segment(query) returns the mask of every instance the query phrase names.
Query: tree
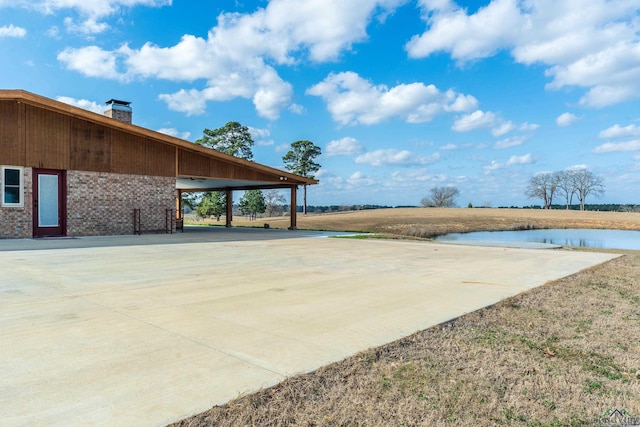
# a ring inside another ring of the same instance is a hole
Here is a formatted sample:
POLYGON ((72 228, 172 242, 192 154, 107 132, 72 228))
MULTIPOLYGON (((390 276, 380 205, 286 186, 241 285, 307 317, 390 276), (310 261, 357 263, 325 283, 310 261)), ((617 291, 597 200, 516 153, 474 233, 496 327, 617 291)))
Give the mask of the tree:
POLYGON ((573 177, 575 185, 575 192, 578 198, 580 205, 580 210, 585 211, 585 200, 588 195, 599 196, 604 193, 603 179, 595 175, 590 171, 586 169, 580 169, 573 172, 573 177))
POLYGON ((243 215, 249 215, 250 219, 253 220, 257 218, 257 214, 266 212, 266 205, 265 201, 264 196, 261 190, 247 190, 239 202, 239 206, 240 210, 243 215))
POLYGON ((566 209, 568 210, 570 205, 572 204, 572 199, 575 194, 576 189, 575 182, 575 171, 569 170, 565 170, 567 171, 556 172, 557 176, 557 185, 556 190, 560 195, 564 196, 566 209))
POLYGON ((283 211, 283 205, 286 204, 286 200, 284 196, 277 190, 269 190, 264 195, 266 207, 266 214, 269 218, 279 214, 283 211))
POLYGON ((546 172, 538 174, 531 178, 525 194, 530 198, 538 198, 543 200, 543 209, 550 209, 552 204, 553 198, 556 193, 563 195, 565 200, 567 210, 571 204, 573 196, 577 196, 580 204, 580 210, 584 210, 586 197, 590 195, 599 196, 604 193, 604 187, 602 178, 596 176, 590 171, 586 169, 577 169, 558 172, 546 172))
POLYGON ((556 173, 544 172, 535 175, 531 178, 526 192, 527 198, 538 198, 543 200, 543 209, 550 209, 554 195, 556 191, 558 182, 558 177, 556 173))
POLYGON ((196 213, 199 217, 205 218, 211 216, 216 216, 218 222, 220 219, 221 215, 225 213, 226 209, 226 195, 221 192, 207 192, 202 197, 199 202, 195 207, 196 213))
POLYGON ((425 207, 455 207, 455 198, 459 195, 459 191, 456 187, 448 186, 443 186, 439 187, 434 187, 430 189, 431 197, 426 197, 421 200, 421 204, 425 207))
MULTIPOLYGON (((321 153, 321 148, 317 146, 310 141, 306 140, 300 140, 292 143, 291 148, 283 157, 284 164, 286 169, 298 175, 308 178, 314 179, 314 175, 322 166, 314 161, 321 153)), ((302 187, 304 192, 303 201, 303 214, 307 214, 307 184, 302 187)))
POLYGON ((225 124, 225 126, 214 130, 204 128, 203 137, 195 141, 197 144, 211 148, 229 155, 249 160, 253 159, 252 147, 254 142, 249 131, 248 127, 244 126, 237 122, 232 121, 225 124))

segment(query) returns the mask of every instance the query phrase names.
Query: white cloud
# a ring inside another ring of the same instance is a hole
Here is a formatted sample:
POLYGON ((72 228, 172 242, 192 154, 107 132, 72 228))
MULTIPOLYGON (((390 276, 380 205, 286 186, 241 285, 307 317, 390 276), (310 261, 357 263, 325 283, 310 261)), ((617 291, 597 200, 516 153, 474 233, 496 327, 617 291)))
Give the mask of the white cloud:
POLYGON ((620 152, 640 151, 640 139, 626 142, 618 143, 607 143, 600 145, 593 150, 594 153, 620 152))
POLYGON ((27 32, 24 28, 15 26, 11 24, 7 26, 0 26, 0 39, 7 37, 19 38, 23 38, 27 33, 27 32))
POLYGON ((519 165, 530 164, 534 161, 533 157, 529 152, 529 154, 518 156, 515 155, 510 157, 507 162, 507 165, 519 165))
POLYGON ((493 159, 488 165, 483 166, 484 171, 485 169, 485 174, 488 174, 492 171, 503 169, 509 166, 518 165, 523 165, 530 164, 534 162, 534 158, 529 152, 529 154, 518 156, 514 155, 509 158, 506 163, 501 163, 493 159))
POLYGON ((512 147, 520 145, 525 142, 528 138, 521 136, 514 136, 499 141, 494 144, 494 148, 497 149, 503 149, 512 147))
POLYGON ((99 20, 115 14, 126 8, 130 8, 138 6, 159 7, 171 5, 172 0, 13 0, 11 1, 0 1, 0 8, 5 7, 17 7, 24 8, 51 15, 61 11, 74 11, 84 19, 84 22, 77 23, 69 17, 64 18, 65 25, 69 31, 87 34, 94 34, 103 32, 110 27, 109 25, 99 20))
POLYGON ((86 19, 84 22, 76 23, 72 18, 68 17, 64 19, 65 28, 66 26, 68 32, 88 35, 101 33, 105 31, 109 28, 109 25, 103 22, 98 22, 93 18, 86 19))
POLYGON ((538 63, 547 67, 546 73, 552 80, 546 87, 555 90, 570 86, 584 87, 587 92, 580 100, 580 104, 591 107, 602 107, 640 97, 640 41, 638 37, 640 4, 634 0, 609 1, 605 0, 565 0, 561 1, 539 0, 518 1, 514 0, 493 0, 487 5, 470 14, 450 0, 424 0, 420 2, 427 28, 423 34, 414 36, 406 46, 409 55, 416 58, 425 57, 438 52, 447 52, 460 63, 492 56, 502 50, 509 50, 516 62, 528 65, 538 63))
POLYGON ((367 176, 358 170, 348 177, 347 183, 353 186, 361 187, 364 186, 370 186, 375 184, 376 182, 375 180, 367 176))
MULTIPOLYGON (((289 144, 283 143, 285 144, 281 144, 275 147, 275 152, 282 153, 282 152, 286 152, 291 148, 290 144, 289 144)), ((317 176, 319 176, 318 174, 317 176)))
POLYGON ((437 115, 453 111, 462 111, 477 107, 477 100, 471 96, 457 93, 451 90, 442 93, 433 85, 427 85, 420 83, 400 84, 390 88, 385 85, 374 85, 353 72, 342 72, 337 74, 331 73, 321 82, 308 89, 307 94, 323 97, 334 120, 342 124, 374 124, 393 117, 399 118, 409 123, 420 123, 430 121, 437 115))
POLYGON ((440 150, 457 150, 458 148, 458 146, 452 143, 451 143, 444 145, 440 147, 440 150))
POLYGON ((425 33, 419 36, 415 36, 408 42, 406 47, 410 56, 418 58, 428 56, 433 53, 440 51, 451 52, 452 57, 462 62, 485 57, 492 55, 509 44, 509 40, 516 37, 518 32, 522 31, 523 25, 519 10, 514 0, 497 0, 478 10, 475 14, 468 16, 465 9, 460 8, 451 1, 439 1, 435 4, 428 1, 421 2, 429 28, 425 33))
POLYGON ((556 122, 557 126, 562 127, 566 127, 575 124, 579 119, 577 116, 571 113, 567 112, 560 114, 556 119, 556 122))
POLYGON ((191 133, 187 131, 185 132, 180 132, 175 128, 162 128, 157 130, 157 132, 161 133, 178 138, 185 140, 188 140, 191 135, 191 133))
POLYGON ((289 111, 295 114, 300 115, 304 114, 306 111, 305 107, 301 105, 294 103, 290 105, 288 109, 289 111))
POLYGON ((481 110, 477 110, 471 113, 461 116, 457 118, 452 126, 452 130, 458 132, 466 132, 478 129, 490 129, 493 136, 500 137, 516 129, 524 132, 532 131, 540 127, 535 124, 524 123, 519 126, 510 121, 504 119, 494 113, 489 111, 485 112, 481 110))
POLYGON ((640 136, 640 128, 634 125, 630 125, 623 127, 617 124, 611 127, 600 132, 599 135, 600 138, 614 138, 635 137, 640 136))
MULTIPOLYGON (((293 91, 291 85, 280 78, 274 65, 292 65, 303 59, 297 57, 304 55, 316 62, 336 60, 342 52, 350 50, 353 43, 367 39, 366 27, 373 18, 383 16, 408 0, 355 0, 347 2, 340 0, 272 0, 263 8, 259 8, 251 14, 223 13, 218 16, 217 25, 210 30, 206 38, 186 34, 175 46, 161 47, 148 42, 138 49, 124 45, 112 51, 106 51, 97 46, 65 50, 57 56, 60 62, 84 75, 128 81, 138 78, 154 78, 185 83, 185 87, 173 93, 160 95, 160 99, 166 102, 170 109, 191 115, 204 114, 208 101, 225 101, 239 97, 251 100, 260 116, 270 119, 277 119, 283 109, 288 108, 297 115, 304 112, 302 106, 291 103, 293 91), (108 70, 100 75, 96 69, 108 70), (203 86, 198 80, 206 81, 203 86)), ((112 0, 106 2, 102 14, 93 13, 90 17, 102 16, 113 12, 123 5, 145 4, 155 7, 166 3, 160 0, 112 0)), ((67 0, 74 4, 79 1, 67 0)))
POLYGON ((359 155, 356 159, 355 162, 359 164, 368 164, 374 166, 386 166, 390 165, 401 166, 407 166, 422 165, 435 162, 440 158, 439 152, 429 156, 423 157, 406 150, 386 149, 381 149, 359 155))
POLYGON ((483 168, 485 171, 487 173, 491 171, 500 169, 504 167, 504 165, 503 165, 498 162, 494 160, 493 159, 489 165, 485 165, 483 168))
POLYGON ((70 97, 62 96, 55 98, 61 102, 74 106, 100 114, 104 114, 105 106, 101 104, 91 101, 84 99, 77 99, 70 97))
POLYGON ((347 155, 347 156, 359 154, 364 150, 364 146, 357 139, 350 137, 345 137, 338 140, 333 140, 328 143, 325 150, 325 155, 328 157, 340 155, 347 155))
POLYGON ((276 143, 271 139, 269 137, 271 133, 269 129, 263 128, 256 128, 249 126, 248 128, 251 136, 257 146, 270 146, 276 143))
POLYGON ((122 81, 126 81, 126 75, 117 71, 116 63, 118 56, 117 52, 106 51, 96 46, 87 47, 78 49, 68 48, 58 54, 57 59, 66 64, 67 68, 80 72, 85 75, 91 77, 95 77, 108 78, 122 81))

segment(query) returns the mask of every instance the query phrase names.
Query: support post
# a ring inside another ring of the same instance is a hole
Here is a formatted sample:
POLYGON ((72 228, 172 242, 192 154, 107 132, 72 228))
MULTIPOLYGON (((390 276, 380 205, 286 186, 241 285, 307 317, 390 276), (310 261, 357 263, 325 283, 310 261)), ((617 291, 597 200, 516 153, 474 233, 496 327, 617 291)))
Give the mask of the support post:
POLYGON ((178 219, 182 218, 182 190, 177 190, 176 209, 176 219, 178 219))
POLYGON ((231 189, 227 189, 226 192, 226 227, 232 227, 233 204, 233 192, 231 189))
POLYGON ((291 186, 290 207, 290 225, 289 230, 297 230, 297 186, 291 186))

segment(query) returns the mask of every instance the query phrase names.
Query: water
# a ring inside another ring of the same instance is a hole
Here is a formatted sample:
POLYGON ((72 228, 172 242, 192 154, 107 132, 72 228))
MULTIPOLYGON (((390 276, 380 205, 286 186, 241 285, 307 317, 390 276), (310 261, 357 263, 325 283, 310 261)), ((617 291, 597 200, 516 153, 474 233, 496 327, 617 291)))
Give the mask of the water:
POLYGON ((553 244, 557 245, 609 249, 617 249, 640 250, 640 231, 622 230, 587 229, 538 229, 534 230, 481 232, 461 233, 453 233, 436 237, 435 240, 442 241, 479 241, 502 242, 531 242, 553 244))

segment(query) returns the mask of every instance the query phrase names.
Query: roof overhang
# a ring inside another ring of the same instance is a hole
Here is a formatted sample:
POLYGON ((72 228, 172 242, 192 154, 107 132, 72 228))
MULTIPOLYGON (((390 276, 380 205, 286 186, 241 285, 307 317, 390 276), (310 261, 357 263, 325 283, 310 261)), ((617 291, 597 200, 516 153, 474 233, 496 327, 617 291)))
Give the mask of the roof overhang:
POLYGON ((267 189, 273 189, 297 187, 298 183, 292 183, 282 177, 280 182, 251 181, 241 180, 228 180, 205 178, 183 177, 180 176, 176 178, 176 189, 187 192, 198 192, 213 191, 236 190, 267 189))
POLYGON ((230 189, 246 190, 251 189, 290 188, 300 185, 309 185, 318 184, 317 180, 297 175, 255 162, 231 156, 197 144, 135 125, 122 122, 96 113, 22 90, 0 90, 0 100, 14 100, 74 117, 143 137, 152 139, 161 143, 174 147, 178 150, 186 150, 217 161, 250 169, 265 176, 264 180, 258 181, 251 181, 239 179, 221 179, 215 176, 181 176, 176 169, 176 189, 190 191, 208 191, 230 189))

